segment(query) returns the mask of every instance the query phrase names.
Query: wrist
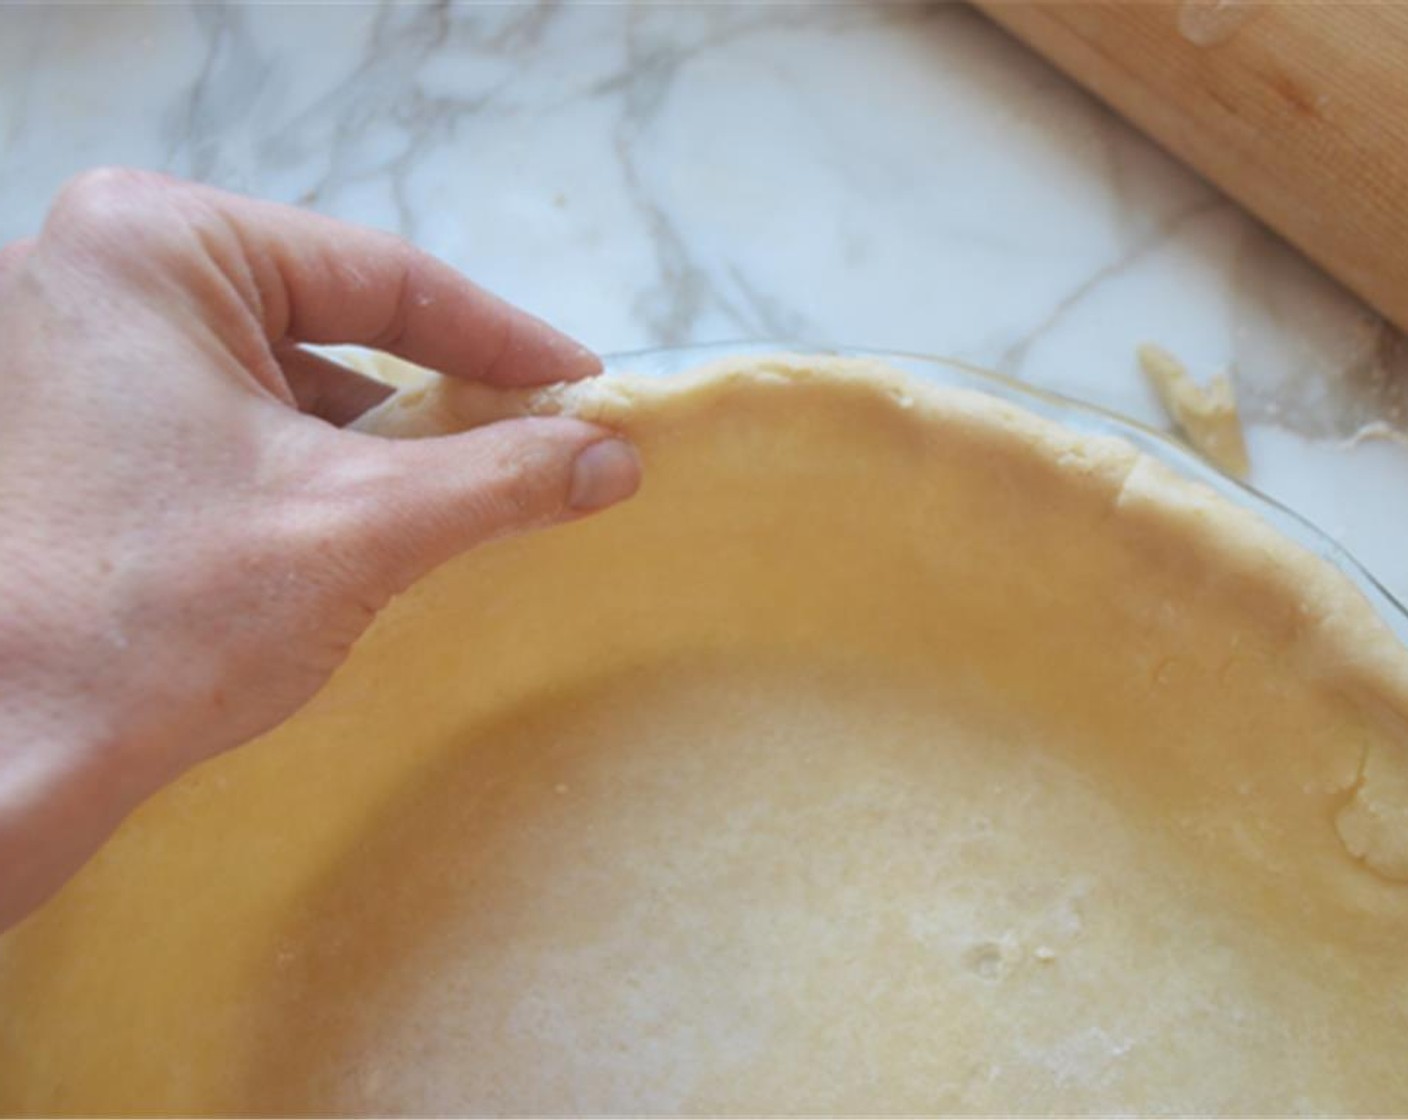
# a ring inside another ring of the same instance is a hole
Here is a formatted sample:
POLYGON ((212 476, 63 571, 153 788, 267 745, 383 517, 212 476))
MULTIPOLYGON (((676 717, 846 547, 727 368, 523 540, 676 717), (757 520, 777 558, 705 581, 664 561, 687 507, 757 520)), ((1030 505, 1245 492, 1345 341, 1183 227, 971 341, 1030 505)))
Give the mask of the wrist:
POLYGON ((0 594, 0 726, 0 930, 41 903, 96 850, 123 818, 160 784, 162 770, 154 753, 122 731, 122 713, 94 677, 94 666, 73 651, 83 638, 56 618, 51 626, 37 625, 34 611, 0 594))

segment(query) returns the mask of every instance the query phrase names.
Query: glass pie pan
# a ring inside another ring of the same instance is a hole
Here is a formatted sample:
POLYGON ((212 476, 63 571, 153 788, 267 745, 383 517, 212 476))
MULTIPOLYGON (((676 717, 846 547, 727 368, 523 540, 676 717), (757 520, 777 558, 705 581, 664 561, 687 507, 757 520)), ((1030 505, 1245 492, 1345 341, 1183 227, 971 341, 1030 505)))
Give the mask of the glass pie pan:
MULTIPOLYGON (((1040 475, 996 469, 956 423, 912 456, 883 394, 770 387, 733 412, 727 395, 694 397, 721 408, 644 423, 655 395, 636 381, 640 447, 656 470, 636 505, 565 529, 500 544, 447 566, 395 604, 307 713, 159 794, 72 889, 0 951, 0 1114, 327 1115, 776 1115, 956 1112, 1400 1114, 1403 1098, 1401 946, 1408 896, 1349 864, 1344 833, 1303 827, 1306 807, 1343 808, 1359 741, 1304 682, 1295 660, 1235 666, 1222 704, 1223 674, 1164 671, 1166 655, 1280 650, 1277 626, 1239 608, 1250 580, 1201 580, 1197 548, 1169 554, 1138 504, 1139 484, 1257 524, 1295 548, 1269 549, 1278 604, 1296 605, 1303 572, 1335 587, 1330 608, 1367 628, 1364 651, 1397 653, 1408 632, 1405 611, 1340 546, 1293 513, 1223 476, 1163 435, 1105 412, 942 358, 781 342, 731 343, 610 355, 609 372, 671 379, 727 358, 840 357, 887 363, 962 413, 979 396, 988 435, 1024 434, 1032 416, 1127 467, 1129 447, 1150 457, 1109 535, 1078 530, 1098 504, 987 499, 1070 489, 1064 461, 1040 475), (758 455, 805 405, 806 455, 767 473, 758 455), (1373 917, 1335 935, 1341 891, 1383 902, 1387 931, 1373 917), (1275 860, 1240 859, 1239 836, 1290 838, 1275 860), (855 436, 876 471, 813 456, 855 436), (1329 1077, 1318 1105, 1286 1088, 1302 1072, 1329 1077), (1179 615, 1213 618, 1211 627, 1179 628, 1179 615), (1018 536, 1017 563, 991 567, 1018 536)), ((408 393, 409 436, 490 420, 495 410, 617 403, 607 384, 573 397, 465 393, 463 411, 408 393)), ((416 375, 376 360, 368 370, 411 388, 416 375)))

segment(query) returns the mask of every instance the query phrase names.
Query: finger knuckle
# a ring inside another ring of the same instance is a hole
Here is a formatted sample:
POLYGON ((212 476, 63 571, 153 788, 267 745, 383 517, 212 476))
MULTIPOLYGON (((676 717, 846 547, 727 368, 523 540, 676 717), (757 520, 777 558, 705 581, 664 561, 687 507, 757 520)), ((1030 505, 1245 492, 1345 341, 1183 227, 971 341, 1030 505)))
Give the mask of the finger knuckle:
POLYGON ((88 170, 68 183, 56 199, 39 239, 60 253, 82 260, 95 276, 120 276, 129 284, 143 283, 158 287, 175 286, 195 295, 208 307, 227 309, 232 295, 248 305, 252 298, 244 281, 238 242, 202 188, 154 172, 119 167, 88 170))
POLYGON ((171 189, 171 181, 157 173, 139 169, 113 166, 90 169, 70 178, 59 191, 51 211, 51 221, 69 225, 111 224, 130 219, 137 214, 149 211, 155 199, 163 192, 171 189))

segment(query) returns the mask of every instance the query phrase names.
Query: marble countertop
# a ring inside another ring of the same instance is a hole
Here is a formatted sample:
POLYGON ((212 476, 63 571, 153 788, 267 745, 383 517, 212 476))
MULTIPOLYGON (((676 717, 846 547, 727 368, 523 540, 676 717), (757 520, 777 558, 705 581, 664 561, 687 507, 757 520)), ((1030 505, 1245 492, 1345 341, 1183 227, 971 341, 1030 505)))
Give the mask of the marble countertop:
POLYGON ((55 189, 72 172, 106 162, 153 167, 398 231, 604 352, 729 339, 777 338, 937 353, 963 358, 1163 426, 1165 422, 1134 364, 1136 344, 1156 340, 1180 355, 1199 378, 1230 371, 1249 426, 1254 484, 1309 517, 1351 549, 1399 597, 1408 600, 1408 357, 1399 334, 1229 202, 972 10, 952 5, 272 5, 190 4, 0 8, 0 242, 35 230, 55 189))

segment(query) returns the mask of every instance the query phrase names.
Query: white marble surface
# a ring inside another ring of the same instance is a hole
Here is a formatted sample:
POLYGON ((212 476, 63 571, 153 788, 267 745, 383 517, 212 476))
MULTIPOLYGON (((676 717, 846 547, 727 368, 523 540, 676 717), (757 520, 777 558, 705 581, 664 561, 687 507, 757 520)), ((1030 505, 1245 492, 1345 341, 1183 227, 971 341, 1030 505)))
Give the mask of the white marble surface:
POLYGON ((103 162, 151 166, 399 231, 604 351, 737 338, 783 338, 951 354, 1162 424, 1132 359, 1138 341, 1161 340, 1202 376, 1230 369, 1249 418, 1255 482, 1340 537, 1395 592, 1408 599, 1408 446, 1393 436, 1408 425, 1408 365, 1399 336, 1246 216, 972 11, 956 6, 485 5, 0 6, 0 241, 35 230, 53 190, 73 171, 103 162))

